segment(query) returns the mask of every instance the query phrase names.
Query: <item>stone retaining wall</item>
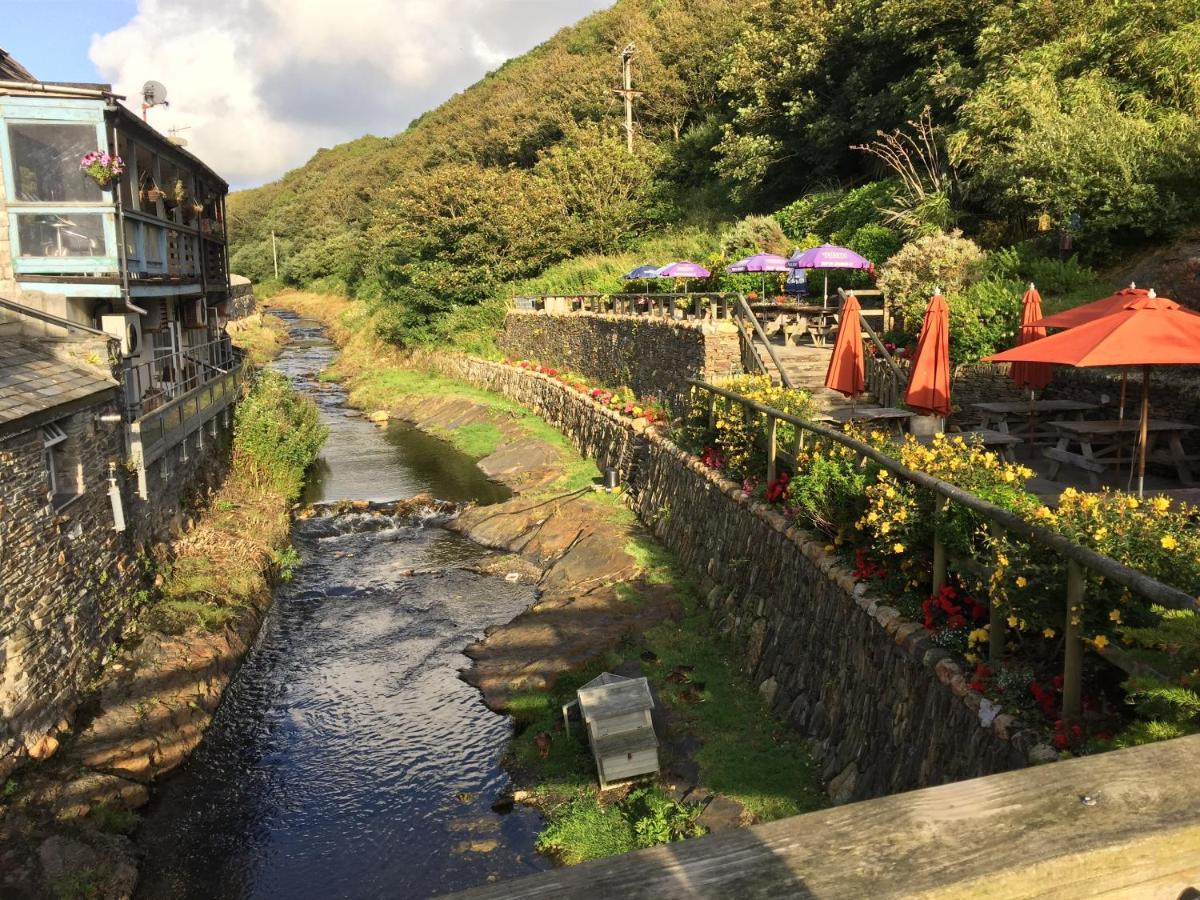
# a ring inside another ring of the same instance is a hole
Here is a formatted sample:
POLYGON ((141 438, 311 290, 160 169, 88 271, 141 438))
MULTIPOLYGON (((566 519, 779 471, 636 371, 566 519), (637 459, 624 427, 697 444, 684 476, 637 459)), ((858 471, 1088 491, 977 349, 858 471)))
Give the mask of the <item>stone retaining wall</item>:
POLYGON ((947 653, 931 645, 921 625, 902 619, 898 612, 864 590, 820 543, 766 506, 752 502, 739 486, 704 466, 657 431, 621 417, 553 379, 527 370, 473 359, 420 354, 412 362, 499 393, 534 410, 567 435, 581 453, 620 470, 629 487, 630 502, 641 519, 702 581, 715 625, 744 648, 744 665, 773 709, 811 739, 812 748, 836 801, 857 800, 1011 769, 1024 765, 1035 748, 1036 734, 1020 730, 1012 717, 983 709, 981 697, 968 689, 966 675, 947 653))
POLYGON ((228 307, 228 317, 233 320, 243 318, 255 312, 256 302, 253 291, 253 285, 251 281, 243 276, 231 275, 230 280, 231 284, 230 289, 228 307))
POLYGON ((540 311, 513 311, 508 314, 500 341, 501 349, 513 356, 575 371, 608 387, 627 386, 640 396, 657 396, 679 409, 688 399, 687 377, 717 377, 742 371, 739 336, 734 325, 721 321, 672 320, 642 316, 609 315, 589 312, 551 313, 540 311))

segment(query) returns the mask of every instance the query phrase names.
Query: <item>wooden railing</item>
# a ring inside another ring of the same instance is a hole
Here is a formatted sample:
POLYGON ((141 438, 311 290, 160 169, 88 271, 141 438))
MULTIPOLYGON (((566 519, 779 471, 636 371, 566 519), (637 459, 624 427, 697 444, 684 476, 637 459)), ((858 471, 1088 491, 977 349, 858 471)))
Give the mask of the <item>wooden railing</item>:
MULTIPOLYGON (((795 466, 796 454, 803 448, 807 436, 851 449, 863 466, 868 459, 891 474, 932 494, 935 499, 931 515, 941 515, 949 503, 969 510, 986 520, 995 539, 1013 535, 1042 547, 1067 561, 1067 582, 1064 595, 1063 717, 1077 720, 1081 713, 1081 677, 1084 642, 1080 632, 1079 618, 1070 611, 1081 609, 1085 599, 1086 575, 1089 571, 1125 588, 1157 605, 1200 613, 1200 603, 1189 594, 1127 566, 932 475, 907 468, 892 456, 837 430, 782 411, 704 381, 689 378, 688 383, 708 396, 708 427, 715 424, 717 397, 739 404, 748 422, 761 418, 765 423, 766 480, 775 481, 781 457, 795 466), (778 447, 778 422, 786 422, 794 426, 796 438, 789 452, 778 447)), ((946 584, 949 562, 946 548, 935 533, 931 550, 933 562, 931 593, 936 593, 946 584)), ((1099 655, 1133 675, 1149 670, 1113 645, 1100 648, 1087 642, 1099 655)), ((1003 634, 1004 625, 1000 607, 989 602, 991 635, 1003 634)), ((991 662, 1000 662, 1004 641, 994 640, 988 642, 991 662)))
POLYGON ((739 294, 726 292, 703 292, 699 293, 627 293, 530 296, 516 296, 513 301, 516 308, 535 311, 592 312, 608 314, 698 320, 709 319, 728 320, 739 294))

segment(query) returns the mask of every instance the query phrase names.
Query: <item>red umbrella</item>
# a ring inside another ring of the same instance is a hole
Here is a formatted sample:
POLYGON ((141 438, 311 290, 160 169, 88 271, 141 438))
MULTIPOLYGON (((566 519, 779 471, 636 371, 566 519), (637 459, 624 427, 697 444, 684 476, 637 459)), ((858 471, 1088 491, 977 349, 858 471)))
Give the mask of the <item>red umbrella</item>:
POLYGON ((824 382, 826 387, 840 392, 847 397, 855 397, 865 391, 865 365, 859 302, 853 294, 848 294, 843 301, 836 340, 824 382))
MULTIPOLYGON (((1041 298, 1032 282, 1023 297, 1021 323, 1018 334, 1017 346, 1022 346, 1047 336, 1046 327, 1036 323, 1041 319, 1041 298)), ((1051 379, 1051 369, 1049 365, 1017 362, 1011 366, 1010 376, 1018 386, 1029 388, 1031 392, 1047 387, 1051 379)))
POLYGON ((1188 311, 1172 300, 1156 297, 1151 289, 1145 297, 1128 301, 1120 311, 1043 339, 987 357, 984 361, 1063 364, 1078 367, 1141 366, 1143 370, 1143 391, 1139 437, 1139 497, 1142 493, 1147 440, 1149 368, 1153 365, 1200 364, 1200 316, 1188 311))
POLYGON ((950 375, 948 335, 948 306, 940 293, 935 293, 926 310, 919 340, 911 368, 905 401, 911 407, 919 411, 944 418, 950 414, 950 375))

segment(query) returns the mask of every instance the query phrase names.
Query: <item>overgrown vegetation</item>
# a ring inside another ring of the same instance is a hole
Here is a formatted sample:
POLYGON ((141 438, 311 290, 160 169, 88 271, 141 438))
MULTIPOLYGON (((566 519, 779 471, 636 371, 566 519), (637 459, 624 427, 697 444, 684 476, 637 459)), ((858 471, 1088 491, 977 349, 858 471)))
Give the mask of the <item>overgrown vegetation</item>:
MULTIPOLYGON (((516 291, 616 291, 621 273, 640 263, 689 257, 715 271, 741 250, 781 250, 820 239, 847 245, 882 265, 908 239, 957 227, 986 250, 1021 245, 1034 258, 1056 257, 1061 234, 1071 234, 1083 262, 1106 261, 1197 222, 1200 191, 1200 92, 1190 74, 1200 68, 1200 45, 1192 0, 943 3, 938 0, 783 0, 754 4, 722 0, 620 0, 489 75, 391 138, 368 137, 317 153, 309 163, 272 184, 230 198, 235 269, 259 282, 272 275, 270 233, 279 235, 282 282, 347 294, 373 302, 380 333, 401 344, 472 342, 498 324, 503 301, 516 291), (616 48, 636 44, 636 153, 623 150, 616 48), (760 216, 776 210, 777 229, 760 216)), ((701 288, 742 284, 719 277, 701 288)))
POLYGON ((561 732, 561 705, 571 699, 582 684, 625 659, 636 659, 666 706, 672 735, 688 734, 699 740, 693 758, 699 766, 699 781, 710 790, 740 802, 755 821, 766 821, 819 808, 826 802, 799 736, 765 710, 761 697, 736 665, 734 649, 711 631, 690 583, 669 552, 648 538, 638 538, 628 550, 637 560, 647 583, 672 583, 685 607, 680 621, 666 621, 581 671, 563 674, 550 691, 522 691, 511 696, 507 710, 519 723, 511 757, 518 783, 531 785, 535 801, 549 820, 538 845, 570 864, 695 835, 699 807, 674 800, 660 787, 646 780, 628 793, 613 791, 599 795, 593 759, 577 723, 571 739, 561 732), (548 744, 539 735, 553 736, 548 744))
POLYGON ((261 313, 255 313, 247 316, 227 322, 226 329, 234 343, 245 352, 250 363, 255 366, 261 366, 276 356, 288 339, 286 325, 277 316, 261 313))
POLYGON ((176 542, 176 556, 163 580, 159 598, 148 610, 144 620, 149 627, 175 635, 195 626, 216 632, 235 622, 241 610, 266 598, 272 571, 286 579, 300 560, 288 543, 289 529, 288 505, 299 495, 306 469, 315 461, 326 434, 311 400, 296 393, 285 375, 262 370, 236 410, 232 469, 194 528, 176 542))

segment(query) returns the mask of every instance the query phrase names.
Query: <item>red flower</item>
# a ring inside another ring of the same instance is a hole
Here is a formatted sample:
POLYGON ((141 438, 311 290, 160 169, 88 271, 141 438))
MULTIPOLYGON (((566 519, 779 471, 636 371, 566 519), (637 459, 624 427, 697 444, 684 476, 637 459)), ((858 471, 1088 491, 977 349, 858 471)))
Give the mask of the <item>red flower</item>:
POLYGON ((983 693, 985 688, 984 682, 976 679, 969 683, 970 689, 978 693, 983 693))
POLYGON ((766 498, 769 503, 780 503, 786 501, 788 492, 788 485, 790 478, 787 472, 783 472, 773 481, 769 482, 766 491, 766 498))

